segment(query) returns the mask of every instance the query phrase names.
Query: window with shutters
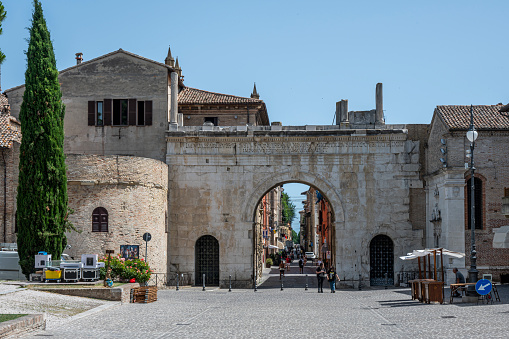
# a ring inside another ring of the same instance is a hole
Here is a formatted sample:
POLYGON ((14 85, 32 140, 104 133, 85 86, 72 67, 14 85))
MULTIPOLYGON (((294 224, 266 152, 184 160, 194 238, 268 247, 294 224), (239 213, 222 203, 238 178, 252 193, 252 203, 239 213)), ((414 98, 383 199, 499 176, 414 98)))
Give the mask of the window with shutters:
POLYGON ((114 99, 113 102, 113 125, 128 125, 128 100, 126 99, 114 99))
POLYGON ((145 123, 145 102, 143 101, 138 101, 138 110, 137 115, 138 119, 137 120, 137 125, 144 125, 145 123))
POLYGON ((137 101, 137 99, 104 99, 101 101, 88 101, 88 126, 147 126, 152 125, 152 101, 137 101))
POLYGON ((108 232, 108 213, 106 209, 102 207, 97 207, 99 208, 94 209, 92 217, 92 232, 108 232))
POLYGON ((97 101, 96 104, 96 126, 103 126, 103 102, 101 101, 97 101))

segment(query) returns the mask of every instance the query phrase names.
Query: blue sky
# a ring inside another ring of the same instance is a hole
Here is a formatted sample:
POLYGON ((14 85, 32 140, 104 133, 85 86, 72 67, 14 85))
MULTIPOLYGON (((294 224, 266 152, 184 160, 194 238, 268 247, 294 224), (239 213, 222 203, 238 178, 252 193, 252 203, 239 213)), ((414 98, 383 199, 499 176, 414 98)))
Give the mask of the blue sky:
MULTIPOLYGON (((507 17, 509 1, 313 1, 185 1, 151 0, 142 2, 130 0, 42 0, 44 12, 54 45, 58 69, 75 65, 74 54, 81 51, 88 60, 121 48, 154 60, 163 61, 169 44, 182 67, 186 85, 206 90, 248 97, 255 81, 259 93, 267 105, 270 121, 281 121, 285 125, 332 124, 336 100, 349 99, 349 110, 366 110, 375 108, 375 86, 378 81, 384 83, 384 107, 387 123, 430 123, 434 106, 446 104, 505 104, 509 102, 507 55, 507 17)), ((31 0, 2 0, 7 13, 0 45, 7 57, 2 67, 2 90, 24 83, 25 54, 32 9, 31 0)))
MULTIPOLYGON (((174 58, 178 55, 187 86, 205 90, 249 97, 255 81, 261 97, 266 103, 271 121, 280 121, 285 125, 332 124, 336 100, 349 99, 349 110, 367 110, 375 108, 375 84, 384 83, 384 107, 387 124, 429 123, 436 105, 509 103, 507 54, 509 48, 507 44, 509 1, 434 0, 424 1, 298 1, 237 1, 103 0, 42 0, 43 9, 54 45, 58 69, 62 70, 75 64, 75 52, 82 52, 86 61, 120 48, 163 63, 170 44, 174 58)), ((26 65, 25 51, 32 12, 32 0, 2 0, 7 14, 0 39, 0 46, 6 57, 2 70, 2 90, 23 84, 26 65)), ((284 186, 299 210, 303 207, 298 199, 307 186, 293 184, 284 186)), ((298 217, 293 226, 298 227, 298 217)))

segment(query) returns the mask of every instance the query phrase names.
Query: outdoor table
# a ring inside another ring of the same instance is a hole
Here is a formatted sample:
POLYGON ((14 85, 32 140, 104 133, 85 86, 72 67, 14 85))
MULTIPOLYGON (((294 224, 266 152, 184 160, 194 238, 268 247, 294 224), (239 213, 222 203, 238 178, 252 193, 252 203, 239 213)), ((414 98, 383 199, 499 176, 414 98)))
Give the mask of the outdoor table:
POLYGON ((465 291, 467 286, 472 285, 476 286, 476 283, 453 283, 455 284, 450 284, 450 291, 451 289, 450 298, 450 302, 452 305, 453 301, 453 297, 456 292, 458 292, 458 290, 465 291))

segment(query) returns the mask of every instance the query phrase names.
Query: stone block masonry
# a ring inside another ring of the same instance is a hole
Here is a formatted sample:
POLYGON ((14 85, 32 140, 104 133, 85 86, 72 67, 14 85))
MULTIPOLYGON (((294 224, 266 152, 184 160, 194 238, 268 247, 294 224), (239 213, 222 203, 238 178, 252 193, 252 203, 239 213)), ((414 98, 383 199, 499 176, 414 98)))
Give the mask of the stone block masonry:
MULTIPOLYGON (((348 279, 358 279, 360 273, 364 280, 369 280, 370 264, 370 240, 380 234, 388 236, 394 241, 394 258, 422 246, 422 220, 418 220, 419 226, 414 227, 410 216, 421 219, 422 215, 410 211, 418 205, 410 203, 417 195, 409 193, 411 189, 422 190, 423 185, 419 175, 421 168, 419 161, 420 141, 409 139, 407 130, 387 128, 383 130, 349 130, 325 131, 319 128, 312 131, 293 130, 289 127, 278 131, 267 130, 259 127, 248 127, 246 131, 225 132, 220 130, 202 131, 199 127, 167 132, 169 173, 169 190, 170 228, 172 236, 169 240, 170 268, 186 273, 194 277, 196 270, 195 245, 200 236, 211 235, 219 241, 219 284, 225 286, 231 273, 234 286, 252 287, 254 272, 253 252, 255 232, 254 219, 256 206, 262 196, 276 186, 291 182, 303 183, 316 187, 331 204, 336 232, 336 269, 348 279)), ((401 270, 401 261, 394 260, 394 272, 401 270)))
POLYGON ((151 233, 152 239, 148 243, 148 262, 154 272, 166 272, 167 264, 167 225, 166 221, 167 209, 167 195, 168 169, 167 165, 157 160, 138 157, 121 156, 67 155, 69 207, 75 211, 69 218, 78 231, 67 233, 68 243, 72 246, 68 252, 71 256, 80 257, 81 254, 90 253, 104 254, 107 249, 112 249, 118 255, 121 245, 138 245, 140 258, 145 256, 145 243, 142 238, 145 232, 151 233), (97 207, 104 207, 108 213, 108 232, 92 232, 92 214, 97 207))

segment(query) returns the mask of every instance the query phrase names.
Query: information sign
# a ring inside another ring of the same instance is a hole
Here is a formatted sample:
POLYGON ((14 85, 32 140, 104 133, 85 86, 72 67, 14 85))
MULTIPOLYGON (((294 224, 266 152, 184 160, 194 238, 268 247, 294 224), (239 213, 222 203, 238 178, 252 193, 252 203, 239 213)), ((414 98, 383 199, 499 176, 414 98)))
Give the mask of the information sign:
POLYGON ((486 295, 490 293, 492 289, 492 284, 489 280, 485 279, 481 279, 476 283, 475 288, 478 294, 481 295, 486 295))

